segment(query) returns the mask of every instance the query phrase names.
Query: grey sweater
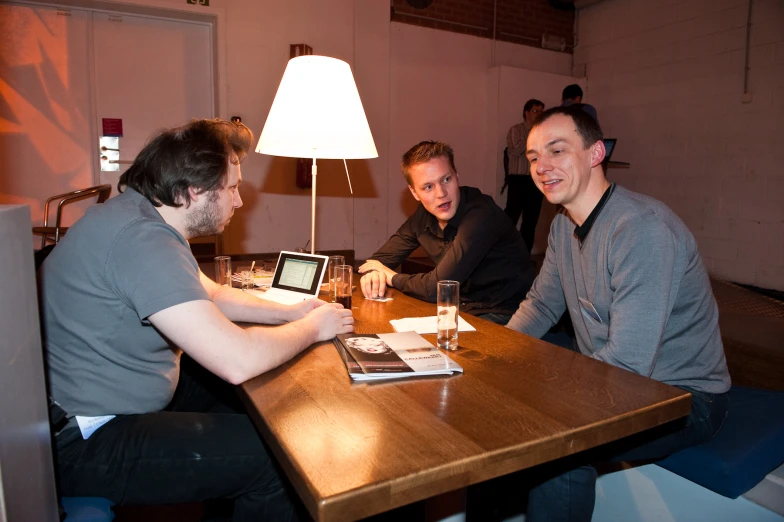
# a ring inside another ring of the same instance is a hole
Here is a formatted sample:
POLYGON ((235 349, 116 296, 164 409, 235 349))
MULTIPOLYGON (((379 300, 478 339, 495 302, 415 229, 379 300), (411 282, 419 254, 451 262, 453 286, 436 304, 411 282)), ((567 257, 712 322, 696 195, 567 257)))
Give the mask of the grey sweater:
POLYGON ((730 380, 718 324, 718 309, 693 236, 682 221, 661 202, 616 186, 582 244, 574 235, 575 223, 565 214, 557 214, 551 226, 544 265, 527 296, 507 326, 535 337, 543 336, 568 307, 574 327, 579 350, 585 355, 671 385, 684 386, 708 393, 723 393, 730 388, 730 380))

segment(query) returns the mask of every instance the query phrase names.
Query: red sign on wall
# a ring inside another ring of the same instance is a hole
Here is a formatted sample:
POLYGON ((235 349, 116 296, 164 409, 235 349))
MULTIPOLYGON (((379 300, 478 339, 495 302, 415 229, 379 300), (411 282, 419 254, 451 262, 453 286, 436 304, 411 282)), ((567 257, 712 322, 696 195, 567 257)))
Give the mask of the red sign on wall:
POLYGON ((102 118, 102 136, 123 137, 122 119, 116 118, 102 118))

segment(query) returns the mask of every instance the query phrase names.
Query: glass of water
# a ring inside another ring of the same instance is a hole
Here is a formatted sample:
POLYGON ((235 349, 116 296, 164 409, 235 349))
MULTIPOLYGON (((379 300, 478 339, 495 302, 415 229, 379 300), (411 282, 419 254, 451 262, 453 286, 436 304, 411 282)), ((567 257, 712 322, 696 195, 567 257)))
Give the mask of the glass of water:
POLYGON ((255 285, 255 280, 254 271, 249 270, 245 270, 240 273, 241 287, 244 290, 249 290, 254 289, 255 285))
POLYGON ((449 351, 458 349, 458 318, 460 298, 459 293, 460 283, 457 281, 445 280, 437 282, 437 347, 449 351))

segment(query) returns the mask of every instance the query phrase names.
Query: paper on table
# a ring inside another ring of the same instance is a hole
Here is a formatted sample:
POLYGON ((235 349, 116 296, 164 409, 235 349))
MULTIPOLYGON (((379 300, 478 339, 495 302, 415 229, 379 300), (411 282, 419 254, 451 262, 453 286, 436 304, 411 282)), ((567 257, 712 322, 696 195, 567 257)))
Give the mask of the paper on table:
POLYGON ((266 288, 270 287, 273 280, 273 275, 271 272, 270 274, 254 275, 254 285, 257 287, 262 287, 266 288))
MULTIPOLYGON (((420 334, 437 333, 437 316, 429 316, 427 317, 421 317, 407 318, 389 321, 397 332, 414 331, 420 334)), ((476 328, 471 325, 461 317, 459 317, 458 326, 458 332, 463 332, 476 331, 476 328)))
MULTIPOLYGON (((259 287, 266 288, 270 287, 273 280, 274 274, 273 272, 264 272, 257 270, 254 273, 254 286, 259 287)), ((232 281, 239 283, 241 282, 241 274, 238 272, 232 275, 232 281)))

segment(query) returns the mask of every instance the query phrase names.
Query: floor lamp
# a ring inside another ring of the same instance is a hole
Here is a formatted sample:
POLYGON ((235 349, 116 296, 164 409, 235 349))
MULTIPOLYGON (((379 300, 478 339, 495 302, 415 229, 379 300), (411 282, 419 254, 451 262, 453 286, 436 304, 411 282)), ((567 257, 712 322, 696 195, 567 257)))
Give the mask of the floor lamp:
POLYGON ((315 233, 317 178, 316 159, 358 159, 379 157, 377 152, 350 67, 345 61, 323 56, 307 55, 290 59, 284 73, 256 148, 256 152, 270 155, 303 158, 312 158, 311 253, 315 253, 315 233))

